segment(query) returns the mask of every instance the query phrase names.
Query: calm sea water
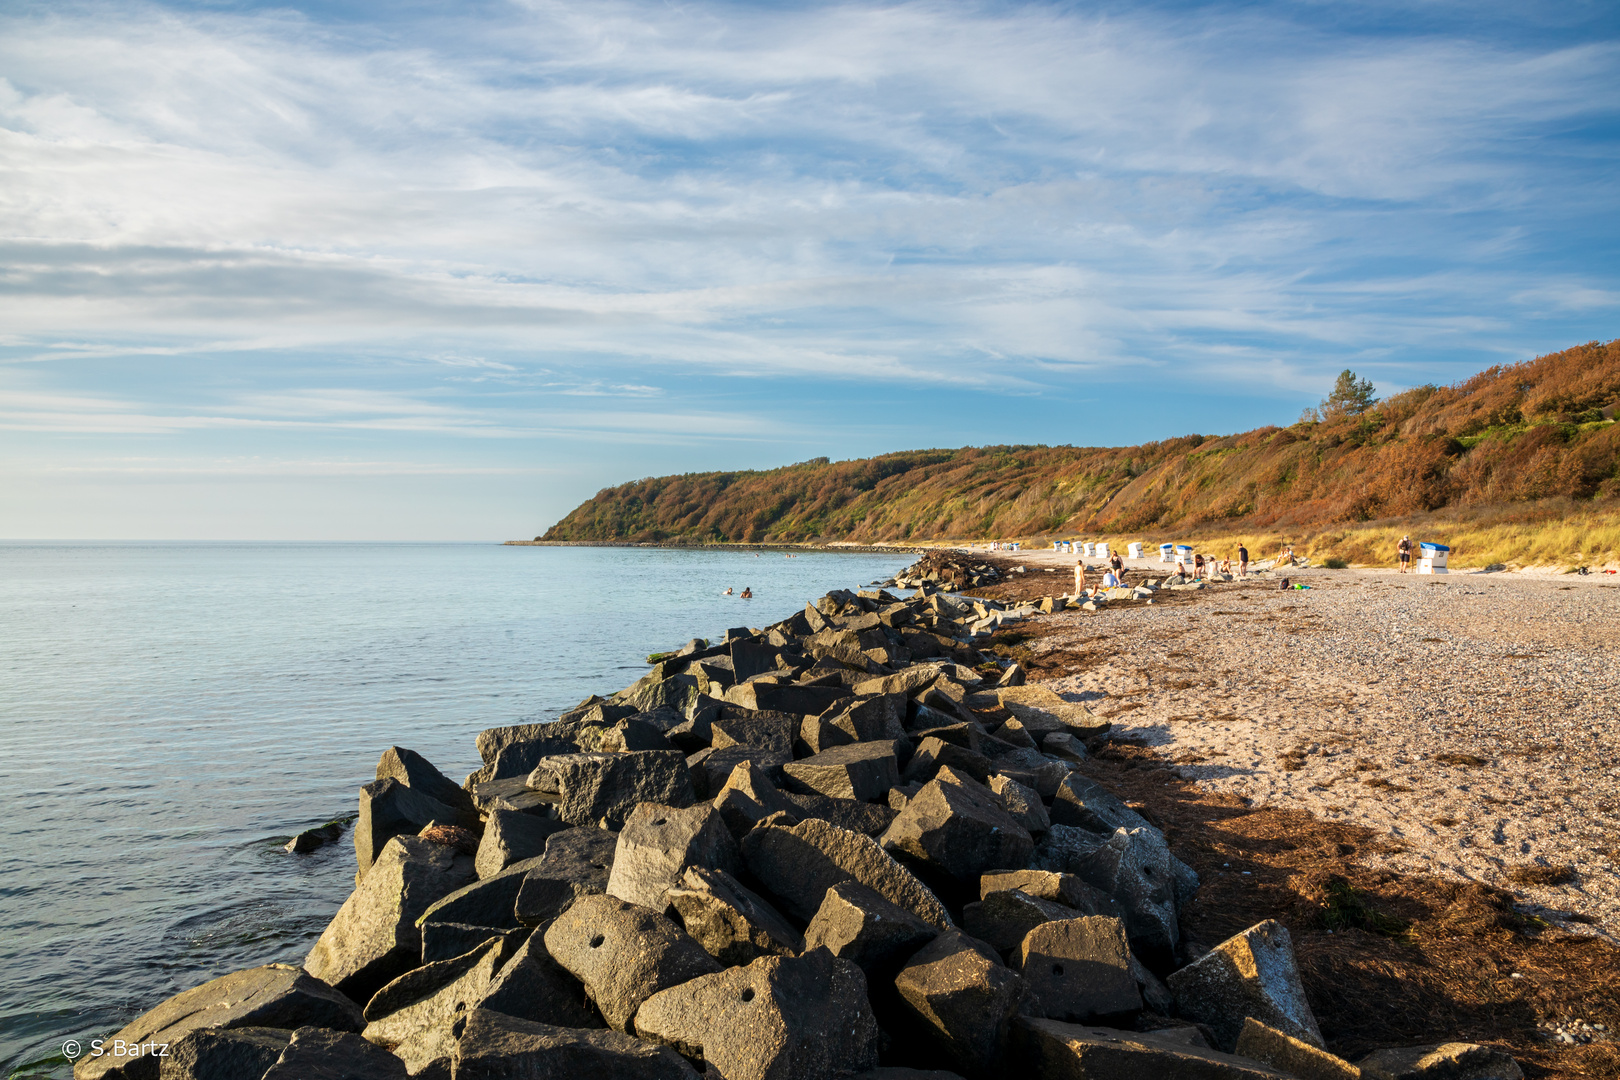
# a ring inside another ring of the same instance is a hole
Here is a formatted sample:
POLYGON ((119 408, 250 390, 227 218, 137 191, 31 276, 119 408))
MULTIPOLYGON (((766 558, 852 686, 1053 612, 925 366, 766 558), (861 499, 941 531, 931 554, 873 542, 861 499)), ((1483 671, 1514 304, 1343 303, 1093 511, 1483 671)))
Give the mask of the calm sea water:
POLYGON ((68 1077, 61 1042, 103 1036, 170 994, 231 970, 274 961, 298 962, 352 887, 354 859, 350 838, 308 856, 288 856, 278 847, 292 832, 353 812, 357 787, 373 777, 378 755, 392 743, 418 750, 457 781, 479 764, 473 738, 481 728, 557 715, 591 693, 612 693, 641 675, 646 653, 785 617, 822 592, 890 576, 908 561, 902 556, 762 553, 450 545, 50 544, 0 543, 0 794, 6 806, 0 897, 0 1075, 68 1077), (721 595, 726 586, 754 588, 752 602, 721 595))

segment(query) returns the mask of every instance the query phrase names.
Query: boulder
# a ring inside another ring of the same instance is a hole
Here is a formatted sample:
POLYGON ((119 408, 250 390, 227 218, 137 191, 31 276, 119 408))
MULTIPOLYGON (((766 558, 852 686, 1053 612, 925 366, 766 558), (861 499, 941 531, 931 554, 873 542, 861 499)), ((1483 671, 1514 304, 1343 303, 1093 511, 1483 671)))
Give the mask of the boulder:
POLYGON ((1173 870, 1161 834, 1150 827, 1131 830, 1119 829, 1111 836, 1101 836, 1083 829, 1053 825, 1032 859, 1033 868, 1072 873, 1110 897, 1119 907, 1113 912, 1124 916, 1133 949, 1151 963, 1169 966, 1179 937, 1173 870))
MULTIPOLYGON (((413 790, 390 776, 361 786, 359 796, 359 812, 354 827, 354 840, 359 875, 367 874, 389 841, 398 836, 413 836, 423 828, 436 822, 446 824, 465 824, 468 815, 429 796, 413 790)), ((477 813, 471 813, 472 823, 478 825, 477 813)))
POLYGON ((797 790, 863 802, 882 797, 899 782, 895 743, 886 742, 859 742, 828 749, 805 759, 786 763, 783 769, 788 786, 797 790))
POLYGON ((713 800, 713 805, 734 837, 739 838, 768 816, 778 813, 787 813, 796 820, 798 816, 791 805, 760 768, 750 760, 737 764, 713 800))
POLYGON ((446 1061, 453 1056, 453 1023, 472 1009, 484 1008, 522 1019, 552 1022, 572 1027, 597 1027, 602 1022, 586 998, 581 984, 550 957, 538 935, 531 936, 514 952, 509 951, 510 942, 491 940, 467 956, 418 970, 385 987, 368 1007, 365 1038, 398 1054, 414 1076, 437 1061, 446 1061))
POLYGON ((771 713, 753 713, 729 707, 730 713, 723 707, 720 717, 711 723, 711 744, 716 750, 739 746, 786 755, 791 759, 795 741, 799 733, 801 718, 795 715, 771 713))
POLYGON ((1118 829, 1131 829, 1151 827, 1145 819, 1100 785, 1077 773, 1070 773, 1060 783, 1054 795, 1050 812, 1051 823, 1082 828, 1097 833, 1111 833, 1118 829))
POLYGON ((1108 1018, 1124 1018, 1140 1011, 1142 1004, 1123 922, 1115 917, 1092 916, 1044 922, 1031 930, 1019 945, 1017 967, 1031 995, 1032 1015, 1073 1022, 1093 1022, 1108 1018))
POLYGON ((192 1031, 170 1045, 168 1056, 159 1060, 158 1080, 240 1080, 244 1077, 261 1077, 278 1059, 290 1040, 292 1032, 285 1029, 254 1027, 231 1029, 205 1028, 192 1031))
POLYGON ((1376 1050, 1356 1063, 1362 1075, 1367 1080, 1520 1080, 1524 1073, 1510 1055, 1494 1047, 1460 1042, 1376 1050))
POLYGON ((375 779, 380 780, 392 778, 415 792, 428 796, 460 812, 463 816, 462 824, 466 824, 465 816, 476 812, 468 792, 443 774, 422 756, 411 750, 391 745, 382 755, 376 768, 375 779))
POLYGON ((553 958, 583 983, 587 992, 611 1028, 626 1032, 641 1003, 659 991, 720 970, 720 965, 690 936, 659 913, 609 896, 589 896, 579 899, 544 932, 544 945, 553 958))
POLYGON ((418 964, 423 951, 418 921, 434 903, 473 879, 472 859, 450 848, 415 837, 401 836, 391 839, 370 871, 364 876, 307 955, 303 966, 311 975, 338 988, 355 1001, 365 1002, 383 985, 418 964))
POLYGON ((982 875, 980 881, 980 899, 987 899, 993 893, 1018 889, 1031 896, 1070 907, 1085 915, 1117 914, 1117 908, 1110 910, 1110 898, 1073 874, 1041 870, 997 870, 982 875))
POLYGON ((793 684, 778 684, 755 681, 739 683, 726 691, 725 700, 732 704, 758 711, 772 711, 804 715, 819 715, 839 700, 851 696, 850 689, 841 685, 804 686, 793 684))
POLYGON ((794 955, 804 950, 804 940, 769 903, 742 885, 727 871, 692 866, 686 869, 678 886, 670 889, 666 895, 688 933, 708 952, 726 967, 745 965, 764 955, 794 955))
POLYGON ((299 832, 283 847, 289 853, 305 853, 313 851, 341 837, 343 827, 341 823, 333 821, 319 827, 299 832))
POLYGON ((818 717, 825 729, 841 733, 845 742, 862 742, 895 741, 905 738, 906 698, 901 694, 882 694, 874 696, 840 701, 818 717))
POLYGON ((910 800, 880 840, 886 852, 927 864, 962 882, 976 882, 986 869, 1025 867, 1035 845, 1028 831, 1007 812, 992 791, 975 781, 943 776, 928 783, 910 800))
POLYGON ((302 1027, 293 1031, 290 1041, 275 1064, 263 1074, 262 1080, 406 1080, 408 1074, 403 1060, 357 1035, 315 1027, 302 1027))
POLYGON ((1207 1024, 1213 1030, 1221 1049, 1233 1050, 1247 1016, 1289 1035, 1320 1048, 1324 1043, 1300 981, 1290 937, 1285 927, 1269 919, 1226 940, 1195 962, 1171 974, 1167 981, 1181 1016, 1207 1024))
POLYGON ((856 801, 852 799, 836 798, 813 793, 786 791, 781 794, 789 805, 791 815, 795 820, 819 819, 845 829, 874 837, 880 837, 893 822, 898 812, 886 803, 856 801))
POLYGON ((944 928, 951 925, 948 913, 935 894, 896 861, 873 838, 812 818, 789 828, 768 825, 754 830, 743 839, 742 853, 749 872, 792 914, 807 921, 813 918, 827 889, 844 881, 858 881, 931 924, 944 928))
POLYGON ((493 877, 514 864, 543 855, 547 838, 571 826, 562 821, 509 810, 492 810, 489 815, 475 860, 475 869, 480 878, 493 877))
POLYGON ((617 842, 606 894, 661 913, 667 906, 666 892, 679 884, 686 869, 692 866, 734 872, 741 867, 736 843, 714 806, 704 803, 682 809, 645 802, 629 813, 617 842))
POLYGON ((990 778, 988 786, 997 797, 1008 813, 1032 835, 1045 832, 1051 825, 1046 807, 1038 793, 1034 789, 1007 776, 998 774, 990 778))
POLYGON ((976 751, 948 742, 936 735, 929 735, 922 739, 902 774, 902 779, 907 782, 927 782, 933 779, 942 767, 951 766, 981 782, 987 780, 993 768, 989 759, 976 751))
POLYGON ((958 1071, 969 1077, 1002 1076, 1009 1027, 1024 998, 1023 980, 1005 966, 987 945, 951 928, 913 955, 896 978, 895 985, 918 1035, 950 1060, 958 1071))
POLYGON ((1286 1080, 1287 1075, 1264 1065, 1188 1042, 1171 1032, 1142 1033, 1067 1023, 1048 1019, 1020 1018, 1014 1026, 1013 1043, 1026 1075, 1033 1080, 1219 1080, 1286 1080))
POLYGON ((1003 741, 1015 746, 1032 749, 1037 748, 1037 743, 1020 720, 1014 719, 1007 721, 998 729, 994 732, 995 736, 1003 741))
POLYGON ((866 980, 859 967, 820 949, 799 957, 763 956, 745 966, 701 977, 651 996, 636 1014, 635 1029, 641 1037, 668 1044, 690 1058, 704 1063, 706 1072, 732 1080, 816 1080, 871 1068, 878 1063, 879 1031, 866 994, 866 980))
POLYGON ((461 956, 473 951, 490 939, 511 936, 515 938, 513 949, 524 940, 530 931, 526 926, 518 929, 500 928, 445 922, 423 921, 421 925, 422 941, 422 961, 424 965, 461 956))
MULTIPOLYGON (((604 752, 627 752, 651 750, 675 750, 675 746, 665 734, 666 729, 649 722, 641 717, 663 717, 672 715, 684 720, 675 710, 667 706, 661 706, 657 709, 620 720, 601 734, 597 749, 604 752)), ((678 725, 670 724, 671 729, 678 725)))
POLYGON ((488 1010, 473 1010, 461 1028, 454 1053, 455 1080, 698 1080, 698 1073, 674 1050, 615 1032, 569 1028, 518 1019, 488 1010))
POLYGON ((520 926, 515 914, 517 897, 529 871, 540 868, 544 860, 542 855, 518 863, 493 876, 471 882, 435 901, 418 920, 418 926, 430 922, 446 922, 513 930, 520 926))
POLYGON ((143 1045, 176 1043, 191 1032, 204 1029, 273 1028, 289 1029, 316 1026, 345 1031, 359 1031, 364 1024, 359 1005, 337 990, 293 965, 272 964, 228 974, 178 994, 148 1011, 105 1040, 103 1056, 83 1056, 74 1066, 75 1080, 106 1077, 110 1080, 154 1080, 159 1074, 160 1059, 141 1053, 143 1045))
POLYGON ((543 759, 529 777, 528 785, 538 790, 556 790, 561 796, 556 816, 573 825, 598 825, 617 830, 631 810, 640 803, 652 802, 674 807, 690 806, 694 800, 691 777, 681 752, 654 750, 622 753, 599 753, 562 755, 543 759))
POLYGON ((580 827, 555 834, 547 840, 546 851, 539 865, 528 871, 518 893, 514 912, 519 924, 536 927, 558 916, 580 897, 606 893, 617 846, 618 833, 598 828, 580 827))
POLYGON ((782 767, 794 758, 791 751, 766 749, 736 744, 716 749, 712 747, 706 748, 690 756, 687 761, 695 791, 702 798, 709 799, 716 796, 739 764, 753 763, 775 784, 782 778, 782 767))
POLYGON ((803 943, 805 949, 825 948, 833 955, 853 962, 863 970, 874 985, 890 983, 904 961, 939 934, 939 927, 894 904, 869 887, 854 881, 846 881, 827 888, 820 906, 805 932, 803 943))
POLYGON ((1003 955, 1010 955, 1034 928, 1047 922, 1068 920, 1082 916, 1082 912, 1062 904, 1032 896, 1020 890, 1014 889, 990 893, 984 900, 963 905, 962 920, 964 931, 990 945, 1003 955))
POLYGON ((1053 732, 1044 736, 1039 747, 1045 754, 1071 761, 1078 762, 1086 760, 1087 754, 1083 743, 1069 732, 1053 732))
POLYGON ((528 786, 528 771, 524 775, 510 778, 477 783, 472 789, 472 798, 481 813, 487 815, 497 810, 519 812, 544 819, 554 819, 555 807, 562 799, 557 792, 540 792, 528 786))
MULTIPOLYGON (((1303 1080, 1361 1080, 1362 1070, 1325 1050, 1273 1028, 1252 1018, 1245 1018, 1234 1051, 1237 1055, 1256 1061, 1303 1080)), ((1455 1075, 1447 1071, 1445 1076, 1455 1075)))

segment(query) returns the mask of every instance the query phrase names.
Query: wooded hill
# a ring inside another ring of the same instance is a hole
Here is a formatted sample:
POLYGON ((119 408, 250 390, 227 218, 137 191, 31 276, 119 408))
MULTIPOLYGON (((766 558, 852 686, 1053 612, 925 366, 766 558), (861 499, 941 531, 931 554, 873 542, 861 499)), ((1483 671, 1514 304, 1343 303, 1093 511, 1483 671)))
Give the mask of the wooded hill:
POLYGON ((912 451, 838 462, 822 458, 775 470, 697 473, 645 479, 602 490, 543 535, 547 541, 735 542, 959 540, 1146 532, 1168 537, 1196 529, 1306 530, 1456 508, 1500 507, 1551 499, 1572 500, 1593 508, 1620 508, 1620 427, 1613 418, 1620 399, 1620 340, 1590 343, 1514 365, 1493 367, 1451 387, 1422 386, 1377 402, 1346 373, 1335 395, 1290 427, 1269 426, 1223 438, 1193 435, 1133 447, 1012 446, 912 451))

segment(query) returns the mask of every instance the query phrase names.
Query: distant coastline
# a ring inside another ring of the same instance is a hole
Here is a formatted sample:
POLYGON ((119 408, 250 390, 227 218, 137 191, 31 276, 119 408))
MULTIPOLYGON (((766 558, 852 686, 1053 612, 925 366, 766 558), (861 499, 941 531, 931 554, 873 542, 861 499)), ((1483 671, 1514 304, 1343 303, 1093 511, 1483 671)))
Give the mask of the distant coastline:
POLYGON ((941 545, 918 546, 914 544, 868 543, 835 541, 825 542, 746 543, 740 542, 707 542, 673 539, 668 541, 648 542, 621 540, 576 541, 510 540, 503 542, 503 546, 588 547, 686 549, 713 551, 722 550, 755 551, 829 551, 843 553, 871 553, 880 554, 899 553, 920 554, 929 547, 936 547, 941 545))

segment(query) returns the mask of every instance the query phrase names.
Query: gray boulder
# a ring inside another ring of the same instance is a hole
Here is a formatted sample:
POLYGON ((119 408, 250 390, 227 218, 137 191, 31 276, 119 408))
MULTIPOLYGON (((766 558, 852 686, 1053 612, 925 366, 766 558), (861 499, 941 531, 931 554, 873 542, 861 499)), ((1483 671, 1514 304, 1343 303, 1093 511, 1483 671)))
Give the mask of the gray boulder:
POLYGON ((1048 922, 1067 920, 1082 916, 1081 912, 1062 904, 1038 898, 1015 889, 991 893, 983 900, 965 905, 962 914, 963 929, 970 935, 990 945, 1004 956, 1011 954, 1034 928, 1048 922))
POLYGON ((617 847, 618 832, 581 826, 558 833, 548 839, 545 853, 538 866, 529 870, 518 893, 514 913, 519 923, 526 926, 538 926, 559 915, 581 896, 600 895, 606 892, 617 847))
POLYGON ((1152 828, 1148 822, 1114 795, 1098 784, 1077 773, 1070 772, 1056 788, 1050 811, 1051 823, 1083 828, 1093 832, 1110 834, 1119 829, 1152 828))
POLYGON ((858 964, 873 983, 888 984, 906 960, 939 933, 939 927, 894 904, 869 887, 854 881, 845 881, 827 889, 820 906, 804 934, 805 949, 825 948, 833 955, 858 964))
MULTIPOLYGON (((796 820, 819 819, 839 827, 879 838, 895 820, 898 811, 885 803, 865 802, 810 793, 786 791, 781 794, 789 804, 791 817, 796 820)), ((793 824, 790 820, 776 824, 793 824)))
POLYGON ((1013 1044, 1024 1071, 1034 1080, 1068 1080, 1072 1078, 1119 1080, 1288 1080, 1288 1075, 1255 1062, 1190 1043, 1169 1032, 1142 1033, 1035 1018, 1020 1018, 1014 1026, 1013 1044))
POLYGON ((953 1067, 967 1077, 992 1077, 1002 1075, 1011 1022, 1026 996, 1022 979, 1006 967, 988 946, 957 930, 946 930, 913 956, 896 978, 896 989, 918 1035, 953 1062, 953 1067))
POLYGON ((393 1054, 354 1034, 313 1027, 303 1027, 294 1031, 287 1047, 273 1066, 263 1074, 262 1080, 406 1080, 408 1075, 404 1062, 393 1054))
POLYGON ((158 1080, 240 1080, 244 1077, 261 1077, 278 1059, 290 1040, 292 1032, 286 1029, 247 1027, 234 1029, 205 1028, 190 1032, 170 1045, 168 1056, 159 1060, 158 1080))
POLYGON ((726 871, 693 866, 686 870, 678 886, 669 890, 666 895, 688 933, 708 952, 726 967, 746 965, 763 955, 794 955, 804 950, 804 940, 769 903, 742 885, 726 871))
POLYGON ((748 714, 732 706, 711 723, 711 744, 716 750, 738 746, 785 755, 791 758, 801 719, 791 714, 765 713, 748 714))
POLYGON ((472 859, 449 847, 416 837, 401 836, 391 839, 372 868, 359 883, 309 952, 303 966, 311 975, 334 986, 356 1001, 365 1001, 383 985, 418 964, 423 950, 418 921, 434 903, 473 879, 472 859))
POLYGON ((359 1006, 334 988, 293 966, 273 964, 228 974, 178 994, 135 1019, 104 1042, 107 1050, 101 1057, 83 1056, 74 1066, 74 1080, 156 1080, 161 1060, 138 1051, 143 1044, 175 1044, 191 1032, 203 1029, 268 1028, 292 1029, 311 1025, 346 1031, 359 1031, 364 1024, 359 1006), (112 1049, 118 1042, 133 1049, 130 1055, 120 1055, 112 1049))
POLYGON ((847 742, 895 741, 905 738, 906 700, 904 694, 882 694, 837 703, 819 717, 825 727, 842 734, 847 742))
POLYGON ((686 869, 692 866, 734 872, 741 866, 737 845, 719 813, 707 802, 681 809, 645 802, 630 813, 619 835, 606 894, 661 913, 668 905, 667 892, 679 884, 686 869))
POLYGON ((1020 823, 1008 813, 989 789, 972 780, 942 777, 929 782, 908 803, 881 839, 883 849, 899 856, 929 864, 959 881, 976 882, 984 871, 995 868, 1020 868, 1025 866, 1034 848, 1033 839, 1020 823))
POLYGON ((514 864, 544 855, 547 838, 570 827, 566 822, 514 811, 497 809, 490 812, 475 860, 475 869, 481 879, 495 876, 514 864))
POLYGON ((544 946, 555 960, 584 984, 587 993, 612 1028, 625 1032, 643 1001, 659 991, 720 970, 720 966, 692 937, 658 913, 609 896, 589 896, 579 899, 544 932, 544 946))
MULTIPOLYGON (((1261 1063, 1304 1080, 1362 1080, 1364 1074, 1361 1069, 1321 1048, 1277 1030, 1252 1018, 1246 1018, 1235 1046, 1235 1054, 1261 1063)), ((1402 1070, 1374 1078, 1373 1072, 1365 1074, 1369 1080, 1416 1080, 1421 1073, 1410 1073, 1402 1070)), ((1503 1075, 1500 1080, 1517 1080, 1520 1075, 1515 1064, 1513 1073, 1503 1075)), ((1468 1080, 1497 1080, 1496 1074, 1468 1077, 1468 1080)), ((1450 1077, 1460 1075, 1446 1068, 1435 1075, 1450 1077)))
POLYGON ((435 901, 421 917, 419 924, 433 921, 485 926, 503 929, 515 929, 520 925, 515 915, 516 900, 529 871, 539 868, 544 860, 542 855, 513 865, 493 876, 471 882, 435 901))
POLYGON ((1222 1050, 1233 1050, 1246 1018, 1253 1018, 1288 1035, 1318 1047, 1324 1046, 1321 1034, 1305 996, 1287 929, 1273 920, 1266 920, 1224 941, 1199 960, 1171 974, 1167 981, 1181 1016, 1210 1025, 1222 1050))
POLYGON ((635 1016, 638 1035, 668 1044, 727 1080, 816 1080, 873 1067, 878 1063, 879 1031, 866 994, 866 981, 858 966, 817 949, 801 957, 763 956, 748 965, 701 977, 651 996, 635 1016))
POLYGON ((466 815, 476 813, 468 792, 443 774, 421 755, 411 750, 391 745, 382 755, 376 770, 375 779, 380 780, 392 778, 415 792, 428 796, 460 812, 463 819, 455 823, 467 825, 466 815))
MULTIPOLYGON (((467 825, 468 815, 432 797, 413 790, 391 776, 362 786, 359 791, 359 810, 353 833, 359 875, 367 874, 389 841, 398 836, 413 836, 423 828, 434 823, 467 825)), ((477 814, 472 813, 472 827, 478 826, 477 814)))
POLYGON ((527 927, 508 929, 446 922, 423 921, 421 925, 423 947, 422 960, 423 965, 467 955, 492 938, 514 937, 513 949, 525 939, 531 930, 527 927))
POLYGON ((1071 1022, 1093 1022, 1108 1018, 1125 1018, 1141 1011, 1142 1005, 1124 925, 1120 919, 1098 916, 1045 922, 1033 928, 1019 945, 1017 967, 1024 978, 1031 996, 1031 1014, 1071 1022))
POLYGON ((1125 918, 1133 949, 1151 963, 1169 965, 1179 938, 1174 871, 1161 835, 1150 827, 1132 830, 1120 829, 1110 836, 1101 836, 1083 829, 1056 825, 1046 834, 1031 863, 1035 868, 1072 873, 1105 894, 1118 905, 1118 913, 1125 918))
POLYGON ((577 1029, 521 1020, 489 1010, 475 1010, 468 1014, 459 1034, 454 1055, 455 1080, 698 1080, 698 1073, 674 1050, 615 1032, 577 1029))
POLYGON ((851 879, 868 886, 889 900, 935 926, 950 927, 950 915, 934 893, 897 862, 870 837, 812 818, 790 828, 766 826, 751 831, 742 842, 743 858, 750 872, 790 913, 806 921, 813 918, 827 889, 851 879))
POLYGON ((691 776, 681 752, 654 750, 623 753, 570 754, 543 759, 529 776, 528 785, 540 791, 555 791, 561 796, 556 816, 573 825, 596 825, 618 830, 629 813, 639 803, 652 802, 675 807, 690 806, 694 800, 691 776))
POLYGON ((981 782, 987 780, 994 768, 989 758, 971 749, 946 741, 935 735, 929 735, 921 740, 902 774, 903 781, 925 783, 933 779, 942 767, 951 766, 981 782))
POLYGON ((737 764, 713 800, 713 805, 734 837, 739 838, 771 814, 786 813, 798 820, 793 807, 759 767, 750 760, 737 764))
POLYGON ((786 763, 783 768, 787 784, 798 790, 862 802, 881 797, 899 782, 896 749, 893 742, 859 742, 832 748, 805 759, 786 763))
POLYGON ((626 752, 652 750, 675 750, 675 746, 665 734, 665 729, 640 718, 646 716, 681 715, 667 707, 661 707, 655 712, 644 713, 620 720, 601 734, 597 749, 606 752, 626 752))
POLYGON ((1047 809, 1038 793, 1033 789, 1005 775, 998 774, 990 778, 988 786, 1001 802, 1006 811, 1032 835, 1045 832, 1051 824, 1047 809))

